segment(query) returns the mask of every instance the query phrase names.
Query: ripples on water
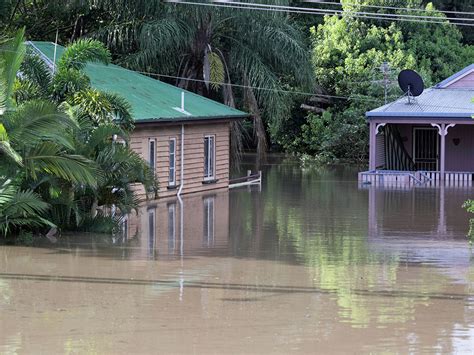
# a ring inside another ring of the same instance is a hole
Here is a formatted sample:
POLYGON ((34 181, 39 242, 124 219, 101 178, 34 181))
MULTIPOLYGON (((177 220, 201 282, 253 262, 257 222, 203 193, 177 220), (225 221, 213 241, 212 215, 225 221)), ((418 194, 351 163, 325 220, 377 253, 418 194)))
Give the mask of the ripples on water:
POLYGON ((471 251, 466 241, 468 215, 461 208, 463 201, 472 196, 472 191, 452 188, 395 190, 370 187, 358 188, 355 169, 340 167, 320 169, 301 169, 297 164, 277 162, 264 167, 264 180, 261 190, 256 187, 186 197, 182 206, 175 200, 154 202, 142 207, 139 216, 129 216, 124 234, 113 239, 102 236, 65 236, 58 245, 34 248, 3 246, 0 253, 0 353, 31 352, 128 352, 237 353, 300 352, 305 353, 354 352, 471 352, 474 347, 474 272, 471 251))

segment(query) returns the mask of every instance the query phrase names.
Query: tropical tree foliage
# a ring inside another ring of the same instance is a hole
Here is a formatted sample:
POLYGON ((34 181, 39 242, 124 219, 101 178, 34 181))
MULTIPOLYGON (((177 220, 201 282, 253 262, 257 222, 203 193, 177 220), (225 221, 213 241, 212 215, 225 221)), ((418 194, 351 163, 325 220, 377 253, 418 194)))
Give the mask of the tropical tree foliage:
POLYGON ((154 176, 144 161, 127 147, 128 131, 131 127, 131 116, 128 105, 125 100, 113 94, 99 92, 90 88, 89 80, 82 70, 86 62, 95 61, 109 62, 110 54, 99 42, 92 40, 82 40, 66 48, 52 75, 45 63, 32 53, 26 51, 22 30, 14 38, 4 41, 0 55, 1 110, 0 121, 0 177, 2 197, 0 203, 0 235, 11 235, 26 229, 38 230, 45 227, 78 228, 87 220, 93 220, 98 214, 98 207, 102 205, 102 211, 113 206, 125 214, 138 205, 138 200, 130 189, 130 184, 136 182, 144 183, 147 189, 156 189, 154 176), (92 94, 96 104, 91 104, 90 99, 92 94))
MULTIPOLYGON (((354 10, 364 10, 364 4, 372 4, 420 8, 422 2, 415 0, 406 0, 395 4, 384 1, 364 1, 357 7, 346 5, 343 17, 326 16, 322 25, 311 28, 311 38, 313 50, 312 60, 316 77, 326 96, 313 98, 319 111, 311 112, 299 126, 293 129, 293 135, 284 134, 279 141, 287 150, 321 156, 326 160, 342 159, 352 161, 364 161, 367 156, 368 139, 365 112, 383 104, 386 92, 389 101, 401 96, 396 81, 396 74, 402 69, 414 69, 420 73, 428 86, 440 81, 472 63, 474 56, 474 47, 463 45, 461 32, 453 25, 404 22, 391 22, 375 20, 363 20, 351 16, 354 10), (380 69, 385 62, 389 68, 385 78, 380 69)), ((439 16, 442 21, 445 16, 435 10, 432 4, 428 4, 423 15, 439 16)))
MULTIPOLYGON (((111 11, 112 21, 97 32, 96 36, 104 41, 118 55, 121 63, 134 69, 163 74, 165 79, 169 76, 176 85, 222 101, 231 106, 238 106, 252 112, 255 122, 255 132, 259 149, 262 153, 267 146, 266 131, 273 135, 281 128, 282 121, 289 119, 292 101, 288 89, 288 85, 313 90, 314 82, 307 48, 302 34, 287 15, 275 13, 243 11, 221 8, 194 7, 175 5, 158 6, 156 2, 142 3, 131 8, 128 1, 122 2, 122 7, 117 7, 114 2, 101 1, 103 8, 111 11)), ((276 1, 281 5, 290 1, 276 1)))

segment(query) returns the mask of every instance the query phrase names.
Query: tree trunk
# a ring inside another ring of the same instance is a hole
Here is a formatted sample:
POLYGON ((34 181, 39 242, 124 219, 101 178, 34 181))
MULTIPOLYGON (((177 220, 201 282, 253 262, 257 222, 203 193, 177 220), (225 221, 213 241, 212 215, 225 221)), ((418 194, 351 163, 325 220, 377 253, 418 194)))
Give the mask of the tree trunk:
POLYGON ((250 86, 250 82, 245 74, 244 78, 245 92, 245 101, 248 108, 254 119, 254 134, 256 138, 257 142, 257 166, 259 167, 261 163, 265 160, 268 146, 264 124, 255 94, 253 90, 250 86))

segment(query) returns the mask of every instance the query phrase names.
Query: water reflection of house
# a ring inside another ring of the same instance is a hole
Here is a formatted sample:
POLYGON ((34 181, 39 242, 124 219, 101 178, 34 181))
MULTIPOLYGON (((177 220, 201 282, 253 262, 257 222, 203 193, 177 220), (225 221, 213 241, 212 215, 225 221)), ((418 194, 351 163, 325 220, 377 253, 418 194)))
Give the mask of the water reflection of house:
POLYGON ((454 279, 465 280, 471 265, 470 259, 471 253, 468 247, 466 238, 469 216, 461 207, 464 201, 472 195, 472 190, 466 190, 452 187, 448 188, 442 185, 437 188, 391 189, 385 189, 374 187, 367 189, 368 195, 368 238, 371 248, 384 254, 397 255, 403 262, 418 263, 431 263, 445 268, 444 272, 454 279))
POLYGON ((462 207, 463 202, 469 198, 474 190, 470 189, 462 189, 451 187, 440 186, 436 188, 425 188, 395 189, 371 187, 367 188, 368 196, 368 219, 369 235, 373 236, 393 233, 409 233, 413 236, 419 235, 449 237, 460 235, 464 236, 467 231, 468 215, 462 207))
POLYGON ((171 199, 154 201, 142 206, 137 214, 133 214, 128 217, 126 234, 130 238, 137 236, 140 241, 140 252, 143 257, 155 257, 159 255, 180 255, 206 253, 210 249, 215 250, 227 247, 229 230, 229 196, 228 191, 222 190, 215 193, 201 193, 189 195, 182 199, 182 203, 176 199, 171 199))

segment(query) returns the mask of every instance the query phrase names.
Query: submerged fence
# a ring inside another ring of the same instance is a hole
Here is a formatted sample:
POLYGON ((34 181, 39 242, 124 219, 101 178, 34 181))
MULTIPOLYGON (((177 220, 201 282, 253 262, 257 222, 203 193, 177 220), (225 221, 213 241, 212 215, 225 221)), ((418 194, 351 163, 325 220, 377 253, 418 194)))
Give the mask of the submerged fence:
POLYGON ((425 186, 438 186, 442 184, 446 186, 459 187, 469 187, 473 186, 474 172, 445 172, 444 175, 438 171, 399 171, 377 170, 371 170, 373 171, 360 172, 358 178, 360 185, 373 185, 389 187, 425 186))

